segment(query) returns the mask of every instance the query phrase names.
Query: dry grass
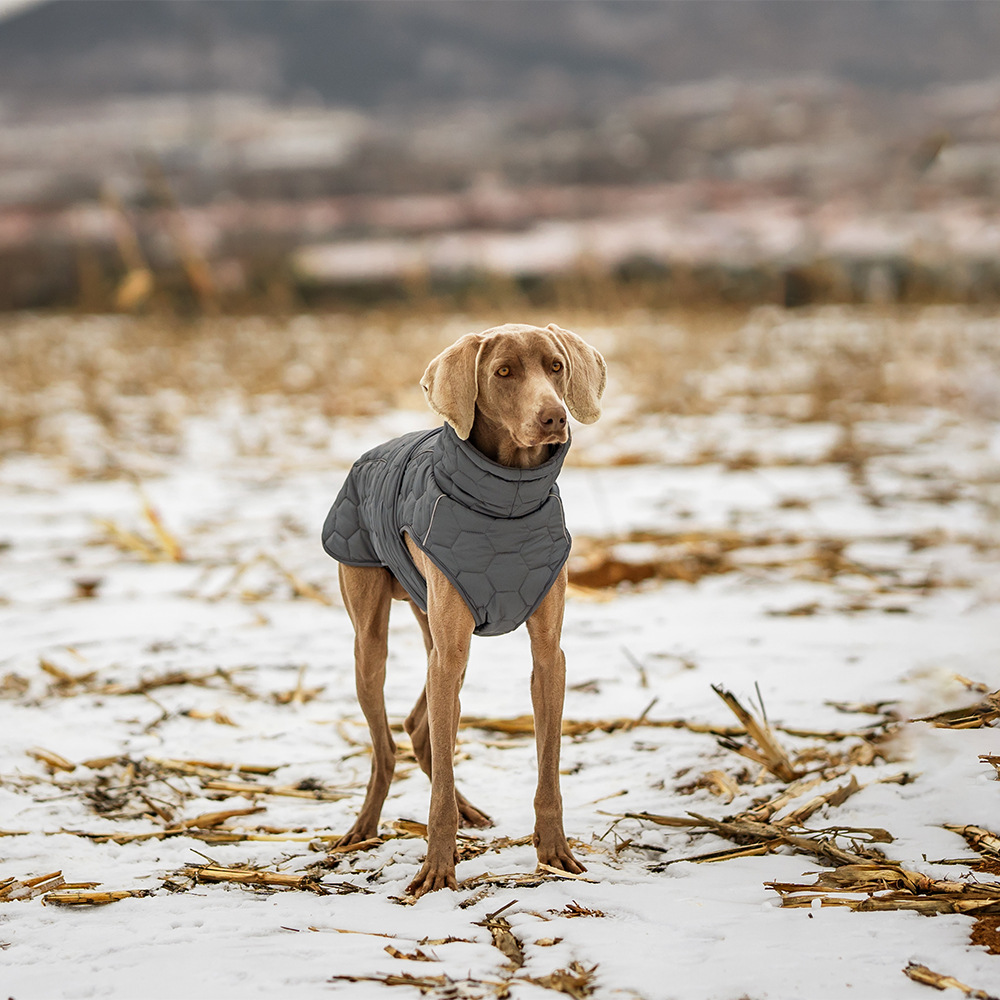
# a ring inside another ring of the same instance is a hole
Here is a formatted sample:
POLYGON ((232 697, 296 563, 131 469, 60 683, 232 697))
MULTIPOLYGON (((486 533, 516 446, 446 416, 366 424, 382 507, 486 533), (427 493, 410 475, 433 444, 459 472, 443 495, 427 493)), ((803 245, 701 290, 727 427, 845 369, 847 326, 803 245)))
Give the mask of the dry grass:
POLYGON ((953 977, 934 971, 923 965, 911 962, 903 971, 911 980, 930 986, 940 991, 950 988, 956 989, 972 1000, 997 1000, 984 991, 967 985, 953 977))
MULTIPOLYGON (((614 399, 640 413, 699 414, 731 409, 805 421, 832 420, 848 427, 872 407, 915 404, 942 406, 990 415, 1000 412, 1000 320, 960 306, 882 312, 866 307, 829 307, 798 311, 773 308, 642 311, 611 313, 580 312, 570 306, 558 313, 451 315, 373 311, 367 314, 302 315, 295 317, 215 317, 184 321, 167 317, 19 315, 0 317, 0 454, 18 451, 63 455, 104 448, 104 474, 120 474, 121 448, 173 454, 181 447, 184 418, 228 407, 247 413, 284 406, 288 414, 283 433, 301 434, 309 418, 368 415, 398 407, 424 408, 417 382, 428 359, 460 335, 510 317, 543 324, 554 318, 592 339, 609 357, 614 399)), ((247 454, 270 447, 266 434, 241 442, 247 454)))
POLYGON ((367 415, 397 406, 423 406, 417 384, 427 360, 458 336, 478 327, 476 322, 453 318, 438 325, 402 322, 390 317, 298 317, 287 320, 227 317, 184 322, 161 318, 24 316, 0 318, 0 453, 21 450, 64 455, 81 437, 168 453, 177 451, 184 418, 212 411, 227 402, 251 413, 261 402, 282 403, 299 413, 326 416, 367 415))
POLYGON ((703 413, 728 408, 804 421, 827 420, 848 424, 870 406, 929 405, 984 412, 989 416, 1000 412, 1000 322, 988 314, 956 307, 884 310, 862 307, 828 307, 796 311, 762 306, 748 311, 681 311, 628 317, 609 358, 644 410, 656 412, 703 413))
MULTIPOLYGON (((715 689, 739 726, 647 719, 652 702, 638 718, 579 723, 568 719, 563 730, 574 735, 610 734, 640 726, 680 727, 715 737, 719 745, 743 759, 739 773, 713 772, 728 800, 759 787, 767 771, 768 793, 744 798, 744 809, 719 819, 691 811, 681 817, 627 812, 614 821, 632 820, 726 839, 732 847, 647 864, 652 873, 683 861, 707 864, 789 851, 815 860, 824 868, 800 882, 765 882, 787 908, 834 906, 861 912, 903 910, 924 914, 951 913, 970 917, 970 942, 993 951, 997 947, 1000 883, 982 878, 939 879, 916 871, 886 854, 894 840, 891 831, 836 823, 836 810, 870 784, 919 780, 905 773, 889 776, 860 771, 886 755, 886 737, 908 725, 880 703, 836 706, 848 712, 865 712, 876 717, 868 730, 816 732, 769 724, 762 705, 751 711, 727 690, 715 689), (793 751, 786 736, 819 741, 793 751)), ((346 793, 318 787, 310 778, 296 786, 266 782, 282 765, 207 760, 117 756, 74 762, 47 748, 28 751, 48 774, 22 775, 25 787, 57 789, 61 797, 79 797, 101 818, 101 831, 60 828, 59 834, 85 838, 97 844, 193 837, 208 845, 264 841, 307 845, 320 859, 286 871, 291 856, 267 865, 254 861, 221 863, 197 850, 202 859, 160 878, 161 888, 98 889, 98 882, 66 882, 61 870, 23 877, 0 877, 0 903, 38 900, 47 905, 91 907, 168 892, 205 891, 206 884, 225 884, 256 895, 286 892, 332 895, 377 893, 380 872, 353 866, 350 858, 396 839, 427 837, 426 824, 402 819, 384 825, 380 837, 343 849, 332 846, 339 834, 324 828, 275 826, 269 819, 273 795, 328 800, 346 793), (248 801, 244 806, 189 815, 205 796, 228 800, 236 794, 248 801), (142 820, 146 830, 115 828, 122 820, 142 820)), ((597 968, 574 961, 545 975, 527 975, 541 963, 532 948, 545 948, 559 939, 522 940, 504 913, 519 904, 516 898, 477 921, 501 957, 494 978, 461 980, 464 997, 506 996, 521 982, 584 999, 597 989, 597 968)), ((152 687, 181 683, 197 692, 219 674, 165 673, 134 686, 101 684, 94 674, 74 675, 44 660, 39 669, 52 681, 44 698, 63 698, 98 692, 103 697, 142 697, 152 687)), ((483 872, 461 882, 459 909, 473 906, 500 888, 525 892, 554 879, 583 886, 597 879, 539 865, 533 872, 483 872)), ((979 872, 992 871, 1000 848, 998 834, 981 826, 947 824, 945 828, 963 839, 977 857, 931 863, 965 865, 979 872)), ((992 710, 1000 693, 960 677, 960 681, 985 699, 961 713, 945 712, 928 718, 937 725, 963 728, 993 725, 992 710)), ((402 972, 367 976, 335 976, 330 980, 416 987, 427 995, 449 997, 456 982, 443 975, 417 976, 402 972)), ((532 839, 462 835, 457 853, 462 861, 530 844, 532 839)), ((390 959, 437 963, 437 955, 422 948, 469 939, 452 937, 384 947, 390 959)), ((924 966, 909 966, 905 974, 927 986, 962 988, 970 998, 989 996, 924 966)), ((544 914, 520 908, 538 918, 614 919, 613 915, 573 900, 544 914)), ((531 719, 476 719, 465 719, 462 724, 515 736, 531 732, 531 719)), ((606 853, 598 838, 590 843, 571 842, 575 851, 606 853)), ((261 697, 242 685, 241 698, 261 697)), ((615 854, 632 846, 628 839, 615 846, 615 854)), ((29 831, 4 831, 0 836, 25 836, 29 831)), ((394 903, 409 904, 412 898, 389 897, 394 903)))

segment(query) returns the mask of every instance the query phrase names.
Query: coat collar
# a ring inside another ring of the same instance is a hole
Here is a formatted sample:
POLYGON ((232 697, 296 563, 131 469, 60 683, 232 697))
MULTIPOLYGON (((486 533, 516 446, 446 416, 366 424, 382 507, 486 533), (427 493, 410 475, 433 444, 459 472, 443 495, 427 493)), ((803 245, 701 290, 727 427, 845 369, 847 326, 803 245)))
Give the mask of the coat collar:
POLYGON ((511 518, 524 516, 537 510, 545 501, 552 491, 570 445, 570 441, 558 445, 550 458, 540 466, 528 469, 512 468, 493 462, 466 440, 460 439, 450 425, 444 424, 434 444, 435 459, 432 466, 434 478, 442 492, 467 508, 494 518, 511 518))

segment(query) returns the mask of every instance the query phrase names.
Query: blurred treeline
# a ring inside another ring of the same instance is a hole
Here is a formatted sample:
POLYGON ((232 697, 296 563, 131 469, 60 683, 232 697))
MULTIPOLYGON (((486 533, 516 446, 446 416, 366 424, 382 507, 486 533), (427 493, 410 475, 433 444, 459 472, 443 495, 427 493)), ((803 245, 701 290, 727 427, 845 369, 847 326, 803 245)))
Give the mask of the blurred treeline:
POLYGON ((56 0, 28 7, 0 22, 0 309, 78 309, 86 311, 290 311, 391 302, 438 307, 566 306, 595 309, 761 303, 795 306, 823 302, 995 302, 1000 300, 1000 79, 993 67, 1000 44, 1000 5, 970 2, 650 3, 629 0, 325 3, 56 0))

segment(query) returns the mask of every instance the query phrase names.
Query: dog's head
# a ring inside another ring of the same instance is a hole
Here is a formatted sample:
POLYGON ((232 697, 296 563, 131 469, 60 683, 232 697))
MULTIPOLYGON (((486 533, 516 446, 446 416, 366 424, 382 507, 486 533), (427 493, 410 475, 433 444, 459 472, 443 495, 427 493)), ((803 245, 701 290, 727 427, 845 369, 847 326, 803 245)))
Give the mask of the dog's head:
POLYGON ((551 324, 545 329, 527 325, 509 324, 464 336, 432 360, 420 381, 431 409, 446 420, 463 440, 469 438, 478 410, 489 421, 504 427, 518 446, 525 447, 566 442, 567 438, 565 403, 573 417, 583 423, 594 423, 600 416, 600 400, 606 384, 606 367, 602 355, 576 334, 551 324))

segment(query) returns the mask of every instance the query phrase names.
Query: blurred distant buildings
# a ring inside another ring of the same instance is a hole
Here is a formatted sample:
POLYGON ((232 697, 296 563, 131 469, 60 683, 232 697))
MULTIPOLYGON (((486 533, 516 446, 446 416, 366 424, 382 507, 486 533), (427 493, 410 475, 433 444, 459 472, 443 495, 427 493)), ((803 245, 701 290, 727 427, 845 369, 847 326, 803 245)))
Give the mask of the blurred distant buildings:
POLYGON ((221 307, 435 291, 498 279, 543 296, 554 275, 580 275, 643 288, 649 301, 772 301, 794 306, 814 301, 997 301, 1000 289, 1000 78, 891 88, 802 73, 776 80, 732 78, 643 85, 585 106, 555 87, 554 96, 490 101, 483 98, 365 107, 302 95, 284 102, 262 93, 201 89, 186 93, 142 93, 37 99, 0 97, 0 308, 64 306, 139 308, 159 289, 221 307))

